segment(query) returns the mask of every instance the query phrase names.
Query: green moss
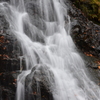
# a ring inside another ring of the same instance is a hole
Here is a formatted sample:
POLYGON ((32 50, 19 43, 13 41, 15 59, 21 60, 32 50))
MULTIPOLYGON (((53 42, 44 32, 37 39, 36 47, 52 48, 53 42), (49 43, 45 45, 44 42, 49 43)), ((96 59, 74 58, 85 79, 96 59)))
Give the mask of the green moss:
POLYGON ((100 0, 75 0, 74 2, 77 7, 81 9, 86 16, 91 20, 96 23, 100 23, 100 0))

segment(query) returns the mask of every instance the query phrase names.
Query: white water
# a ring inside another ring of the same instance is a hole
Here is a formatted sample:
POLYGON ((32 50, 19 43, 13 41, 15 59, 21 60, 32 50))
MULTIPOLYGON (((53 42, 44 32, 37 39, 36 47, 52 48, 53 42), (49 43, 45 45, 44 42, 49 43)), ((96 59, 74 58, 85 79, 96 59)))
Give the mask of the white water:
MULTIPOLYGON (((44 13, 44 17, 43 21, 44 21, 46 26, 46 30, 43 31, 41 30, 31 23, 30 19, 26 11, 25 12, 24 4, 23 0, 17 0, 18 2, 14 1, 16 0, 11 0, 11 6, 8 4, 4 3, 0 3, 0 12, 4 14, 6 18, 10 25, 10 29, 11 31, 15 36, 18 40, 21 45, 21 46, 23 53, 23 58, 25 58, 26 64, 26 71, 22 71, 22 73, 18 76, 17 83, 17 87, 16 100, 25 100, 25 95, 24 93, 25 89, 24 84, 25 86, 25 77, 30 73, 32 68, 36 65, 39 64, 43 64, 49 67, 50 71, 52 72, 54 77, 52 78, 56 81, 52 84, 51 78, 49 78, 49 82, 51 86, 50 89, 52 92, 54 100, 100 100, 100 88, 88 78, 87 72, 85 70, 85 66, 84 62, 77 51, 72 39, 70 35, 71 26, 70 23, 70 18, 67 13, 67 7, 64 5, 63 0, 37 0, 38 4, 41 9, 41 16, 43 11, 44 13), (33 38, 37 35, 45 41, 45 43, 42 43, 38 41, 34 41, 37 39, 33 38), (25 23, 27 25, 29 29, 29 33, 25 33, 24 26, 25 23), (67 23, 65 25, 65 18, 67 19, 67 23), (38 61, 37 59, 37 55, 39 59, 38 61)), ((50 76, 47 75, 47 77, 50 77, 50 76)))

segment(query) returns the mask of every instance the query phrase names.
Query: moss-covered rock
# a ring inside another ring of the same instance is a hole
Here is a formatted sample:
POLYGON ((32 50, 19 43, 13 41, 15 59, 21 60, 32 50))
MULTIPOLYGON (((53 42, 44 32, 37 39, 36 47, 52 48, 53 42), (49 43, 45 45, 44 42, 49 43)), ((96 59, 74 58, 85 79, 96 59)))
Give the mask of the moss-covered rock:
POLYGON ((100 0, 72 0, 77 7, 82 10, 85 15, 91 20, 96 23, 100 25, 100 0))

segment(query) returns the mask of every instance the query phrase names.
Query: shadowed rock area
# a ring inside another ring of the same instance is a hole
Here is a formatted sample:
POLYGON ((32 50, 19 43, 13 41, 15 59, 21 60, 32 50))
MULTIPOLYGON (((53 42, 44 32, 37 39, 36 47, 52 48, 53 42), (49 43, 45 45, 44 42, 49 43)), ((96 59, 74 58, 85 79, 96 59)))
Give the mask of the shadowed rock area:
POLYGON ((15 97, 16 85, 17 70, 21 69, 20 68, 20 59, 18 58, 20 54, 20 49, 17 41, 12 34, 9 29, 9 25, 2 14, 0 14, 0 100, 14 100, 15 97))

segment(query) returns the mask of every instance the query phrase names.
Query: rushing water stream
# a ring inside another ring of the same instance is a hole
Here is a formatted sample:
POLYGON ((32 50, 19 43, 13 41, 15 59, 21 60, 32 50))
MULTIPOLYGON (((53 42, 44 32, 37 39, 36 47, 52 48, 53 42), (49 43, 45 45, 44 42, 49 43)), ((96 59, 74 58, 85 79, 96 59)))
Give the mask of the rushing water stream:
MULTIPOLYGON (((32 23, 28 14, 25 9, 23 0, 10 0, 10 4, 6 3, 0 3, 0 12, 3 13, 6 19, 9 23, 11 32, 12 32, 17 39, 21 45, 23 56, 20 58, 24 58, 26 63, 26 70, 24 71, 18 76, 17 81, 17 85, 16 100, 25 100, 25 80, 26 76, 30 73, 34 66, 38 66, 36 70, 36 71, 40 72, 38 70, 41 64, 48 67, 50 71, 53 75, 53 77, 52 78, 50 74, 45 75, 48 79, 48 83, 50 84, 50 89, 52 93, 54 100, 100 100, 100 89, 95 83, 91 81, 86 73, 88 73, 85 68, 85 66, 84 62, 81 57, 77 51, 73 41, 70 35, 71 26, 70 23, 70 17, 67 13, 67 7, 64 3, 63 0, 34 0, 32 1, 37 2, 40 9, 41 20, 44 22, 46 28, 45 30, 41 30, 33 24, 32 23), (25 25, 27 26, 26 28, 28 28, 28 32, 25 31, 25 25), (39 36, 39 39, 35 38, 39 36), (43 40, 43 42, 40 41, 43 40)), ((44 69, 45 72, 48 71, 44 69)))

